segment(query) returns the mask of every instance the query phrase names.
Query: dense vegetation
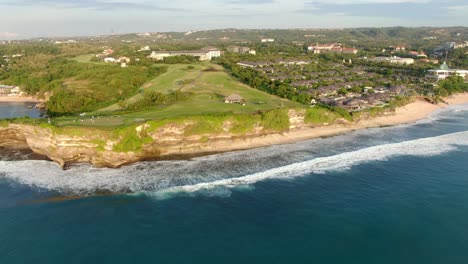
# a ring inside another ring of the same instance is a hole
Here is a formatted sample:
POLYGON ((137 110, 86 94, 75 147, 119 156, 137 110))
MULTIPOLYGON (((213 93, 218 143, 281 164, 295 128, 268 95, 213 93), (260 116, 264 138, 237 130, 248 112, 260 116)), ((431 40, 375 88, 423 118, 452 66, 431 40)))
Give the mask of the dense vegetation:
POLYGON ((436 95, 440 97, 443 97, 451 95, 455 93, 464 92, 468 92, 468 83, 466 83, 462 77, 458 76, 452 76, 448 78, 440 81, 439 82, 436 89, 435 90, 436 95))
MULTIPOLYGON (((55 40, 32 40, 0 45, 0 55, 10 55, 0 59, 0 78, 1 83, 21 86, 23 91, 49 99, 47 106, 50 115, 59 116, 104 109, 112 105, 106 113, 124 113, 137 112, 132 117, 156 118, 218 112, 248 113, 301 104, 308 105, 315 99, 314 88, 337 85, 341 82, 355 82, 354 87, 340 90, 337 94, 362 93, 365 86, 388 86, 403 84, 420 94, 442 96, 467 90, 463 80, 451 78, 439 83, 436 89, 423 80, 428 70, 437 66, 420 62, 410 66, 405 66, 377 63, 359 59, 366 56, 410 56, 406 53, 391 52, 394 46, 403 45, 409 50, 425 51, 429 55, 438 46, 448 41, 462 42, 468 34, 468 28, 463 27, 441 28, 412 28, 394 27, 390 28, 365 28, 326 30, 312 29, 290 30, 245 30, 229 29, 192 32, 188 34, 172 32, 164 33, 154 33, 144 37, 132 34, 86 38, 76 38, 77 43, 53 44, 55 40), (139 49, 148 45, 151 50, 189 50, 200 49, 210 44, 223 49, 233 45, 242 45, 256 50, 257 55, 227 53, 217 60, 234 78, 260 91, 252 91, 224 73, 222 69, 202 70, 206 66, 194 57, 186 56, 170 57, 158 62, 147 57, 152 51, 139 49), (313 61, 310 65, 286 68, 277 65, 273 66, 274 76, 285 75, 287 79, 275 80, 266 73, 249 68, 242 68, 236 64, 240 61, 273 61, 282 59, 297 59, 313 61), (330 53, 317 55, 306 52, 309 44, 339 42, 346 47, 355 47, 360 50, 358 55, 330 53), (114 51, 112 57, 126 56, 132 59, 128 68, 102 63, 102 57, 93 56, 111 47, 114 51), (234 93, 239 94, 246 102, 245 106, 223 104, 223 98, 234 93), (311 86, 293 84, 298 80, 318 80, 311 86), (362 76, 345 73, 358 68, 366 69, 362 76), (260 38, 275 38, 275 43, 261 43, 260 38), (153 80, 168 69, 173 69, 170 73, 153 80), (343 60, 350 60, 354 62, 343 66, 343 60), (320 76, 320 72, 333 72, 326 76, 320 76), (303 75, 304 79, 289 78, 303 75), (275 96, 293 101, 281 100, 275 96)), ((451 68, 467 68, 468 64, 467 48, 449 51, 448 63, 451 68)), ((349 113, 339 108, 327 106, 336 117, 350 118, 349 113)), ((319 120, 320 113, 308 110, 309 118, 321 122, 328 119, 319 120)))
POLYGON ((182 55, 181 56, 177 56, 169 57, 164 58, 163 62, 166 64, 187 64, 196 63, 199 61, 199 57, 182 55))
POLYGON ((47 95, 51 96, 47 104, 47 108, 50 115, 61 115, 97 109, 101 104, 109 104, 123 99, 131 95, 136 93, 139 87, 149 80, 154 78, 166 71, 166 67, 147 67, 143 66, 135 67, 130 67, 123 69, 115 65, 107 65, 86 63, 80 63, 70 60, 62 58, 58 58, 48 55, 41 54, 39 55, 26 56, 12 64, 8 69, 0 70, 0 78, 5 82, 20 85, 24 91, 30 94, 34 94, 47 95))
POLYGON ((284 83, 277 81, 272 81, 265 75, 253 69, 249 68, 245 68, 240 66, 235 63, 236 61, 229 58, 223 58, 220 62, 224 67, 230 71, 233 76, 252 87, 265 92, 284 98, 303 104, 309 104, 311 100, 310 95, 301 93, 297 93, 296 88, 284 83))

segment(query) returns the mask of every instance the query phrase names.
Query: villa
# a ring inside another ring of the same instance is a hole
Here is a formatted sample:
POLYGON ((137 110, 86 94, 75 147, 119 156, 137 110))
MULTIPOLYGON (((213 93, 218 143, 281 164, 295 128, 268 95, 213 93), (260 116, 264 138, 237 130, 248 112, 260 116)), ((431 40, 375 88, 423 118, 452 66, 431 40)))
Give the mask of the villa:
POLYGON ((466 81, 468 74, 468 70, 454 69, 450 69, 447 64, 448 63, 444 62, 439 69, 431 70, 427 71, 429 72, 428 77, 433 78, 435 78, 437 81, 445 79, 451 76, 455 76, 455 75, 463 77, 466 81))

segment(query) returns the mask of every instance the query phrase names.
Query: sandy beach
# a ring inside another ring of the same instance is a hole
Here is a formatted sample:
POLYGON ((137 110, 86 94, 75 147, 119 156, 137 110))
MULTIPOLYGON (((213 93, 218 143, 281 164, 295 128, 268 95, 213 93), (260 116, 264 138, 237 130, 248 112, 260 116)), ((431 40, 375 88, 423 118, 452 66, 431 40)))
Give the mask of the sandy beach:
POLYGON ((42 101, 34 97, 18 96, 0 96, 0 102, 36 102, 38 103, 42 101))
POLYGON ((468 103, 468 93, 462 93, 444 99, 446 103, 432 104, 424 101, 418 100, 403 107, 399 108, 393 113, 361 121, 351 124, 338 124, 326 126, 307 128, 303 128, 292 130, 287 133, 268 135, 251 138, 245 138, 236 140, 232 140, 210 144, 209 148, 216 152, 220 152, 237 150, 254 148, 280 144, 292 143, 303 140, 332 136, 361 129, 373 128, 412 123, 427 117, 436 110, 445 108, 452 105, 463 104, 468 103))

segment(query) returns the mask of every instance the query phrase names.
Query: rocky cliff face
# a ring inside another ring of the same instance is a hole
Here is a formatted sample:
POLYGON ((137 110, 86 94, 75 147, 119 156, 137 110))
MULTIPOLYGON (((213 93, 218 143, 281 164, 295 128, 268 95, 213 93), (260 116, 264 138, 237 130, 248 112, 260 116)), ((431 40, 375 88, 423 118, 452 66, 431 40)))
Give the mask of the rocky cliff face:
MULTIPOLYGON (((193 121, 188 120, 181 122, 169 122, 156 127, 150 123, 141 124, 117 131, 108 131, 90 128, 58 128, 46 125, 40 125, 10 124, 6 127, 0 127, 0 147, 9 148, 28 148, 39 154, 44 155, 64 167, 68 164, 75 163, 91 163, 98 167, 116 167, 144 160, 165 159, 178 156, 182 157, 232 150, 245 149, 259 144, 252 144, 264 138, 274 136, 281 136, 282 131, 267 130, 263 128, 261 122, 254 123, 246 132, 234 133, 232 129, 236 124, 227 120, 223 121, 220 129, 212 133, 187 133, 187 131, 195 125, 193 121)), ((305 110, 288 110, 289 122, 289 130, 296 130, 307 126, 304 122, 305 110)))

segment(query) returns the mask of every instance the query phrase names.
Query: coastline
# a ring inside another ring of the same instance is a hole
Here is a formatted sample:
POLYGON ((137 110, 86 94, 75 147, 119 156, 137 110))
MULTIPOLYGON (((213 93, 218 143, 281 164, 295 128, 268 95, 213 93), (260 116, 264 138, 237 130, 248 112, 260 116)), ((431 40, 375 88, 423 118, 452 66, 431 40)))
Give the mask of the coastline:
POLYGON ((27 96, 0 96, 0 103, 3 102, 10 102, 12 103, 19 102, 17 103, 22 102, 27 103, 25 102, 35 103, 39 103, 43 101, 31 96, 25 97, 27 96))
MULTIPOLYGON (((317 138, 334 136, 357 130, 392 126, 413 123, 426 118, 432 113, 437 110, 446 108, 450 106, 468 103, 468 93, 460 93, 444 99, 446 103, 433 104, 424 101, 418 100, 405 106, 398 108, 395 112, 349 124, 335 124, 326 126, 298 128, 282 134, 273 134, 244 139, 234 139, 228 142, 217 142, 210 144, 209 148, 202 151, 206 153, 210 151, 219 153, 240 150, 250 149, 275 145, 294 143, 299 141, 313 139, 317 138)), ((191 154, 197 155, 201 153, 197 151, 191 154)))
MULTIPOLYGON (((261 128, 252 134, 238 135, 227 132, 218 134, 200 134, 189 136, 183 135, 187 124, 175 124, 169 123, 155 131, 150 132, 151 142, 141 145, 141 149, 137 151, 121 151, 115 150, 116 144, 123 142, 110 139, 103 141, 101 137, 109 138, 110 136, 103 131, 101 135, 95 134, 99 131, 86 130, 75 133, 57 133, 46 127, 41 127, 19 124, 12 124, 0 130, 0 148, 11 149, 31 149, 34 153, 45 156, 59 164, 64 169, 74 164, 81 163, 90 163, 97 167, 117 168, 140 161, 161 160, 183 160, 220 153, 244 150, 299 142, 316 138, 336 136, 342 134, 363 129, 384 127, 412 123, 425 118, 435 111, 449 106, 468 103, 468 93, 463 93, 445 99, 444 103, 434 104, 419 100, 399 108, 393 112, 387 112, 379 116, 371 118, 362 117, 361 120, 351 123, 344 120, 338 120, 335 124, 314 126, 304 123, 304 111, 289 110, 290 128, 289 132, 264 132, 261 128)), ((148 127, 147 123, 135 128, 137 133, 142 133, 148 127)), ((132 133, 130 130, 124 133, 132 133)))

